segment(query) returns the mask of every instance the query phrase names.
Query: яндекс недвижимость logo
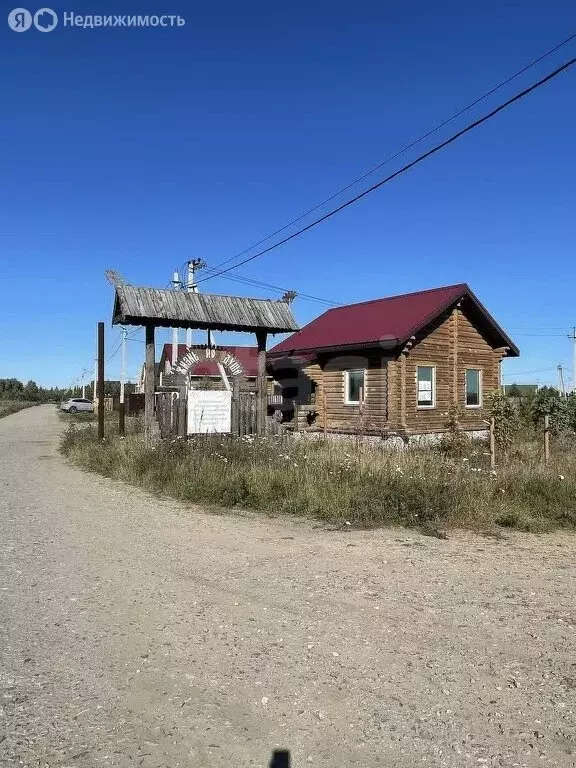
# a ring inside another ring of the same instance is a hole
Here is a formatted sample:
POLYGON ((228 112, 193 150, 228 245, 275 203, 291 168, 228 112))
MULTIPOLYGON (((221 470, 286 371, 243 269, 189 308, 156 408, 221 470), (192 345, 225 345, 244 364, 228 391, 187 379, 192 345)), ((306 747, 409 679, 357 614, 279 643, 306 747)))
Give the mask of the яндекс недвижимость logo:
POLYGON ((16 32, 23 32, 29 30, 34 25, 37 30, 43 32, 50 32, 54 30, 58 24, 58 17, 55 11, 49 8, 41 8, 32 15, 30 11, 24 8, 15 8, 8 15, 8 24, 11 29, 16 32))
POLYGON ((135 29, 153 29, 176 28, 183 29, 186 25, 186 19, 178 14, 170 13, 142 14, 79 14, 72 11, 60 11, 60 17, 53 9, 44 7, 33 13, 24 8, 16 8, 8 13, 8 25, 14 32, 24 32, 34 27, 41 32, 52 32, 61 23, 62 29, 75 29, 92 30, 113 28, 118 29, 130 28, 135 29))

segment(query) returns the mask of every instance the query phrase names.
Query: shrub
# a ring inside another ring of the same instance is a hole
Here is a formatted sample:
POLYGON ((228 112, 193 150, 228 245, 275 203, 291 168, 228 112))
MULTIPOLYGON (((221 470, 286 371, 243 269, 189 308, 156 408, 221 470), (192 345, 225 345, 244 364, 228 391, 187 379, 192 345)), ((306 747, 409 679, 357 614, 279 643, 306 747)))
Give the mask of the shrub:
POLYGON ((500 392, 495 392, 490 394, 488 401, 490 409, 490 415, 494 420, 494 429, 495 441, 497 449, 507 454, 510 450, 519 433, 521 424, 518 410, 514 405, 510 397, 500 392))
POLYGON ((470 439, 460 426, 460 418, 462 414, 462 408, 454 404, 449 410, 447 419, 444 425, 447 431, 444 434, 440 442, 440 448, 442 452, 449 456, 458 458, 464 456, 470 446, 470 439))

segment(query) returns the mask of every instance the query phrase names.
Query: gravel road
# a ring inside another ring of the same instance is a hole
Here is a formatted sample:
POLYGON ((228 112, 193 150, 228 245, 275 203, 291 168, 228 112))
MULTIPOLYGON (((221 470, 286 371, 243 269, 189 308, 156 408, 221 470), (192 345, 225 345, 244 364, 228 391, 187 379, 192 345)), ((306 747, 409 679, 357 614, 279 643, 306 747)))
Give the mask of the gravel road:
POLYGON ((61 426, 53 407, 43 406, 0 419, 0 654, 0 765, 49 768, 267 766, 273 749, 290 749, 293 766, 440 766, 576 766, 575 538, 562 533, 546 536, 513 535, 503 541, 459 533, 444 541, 417 536, 400 529, 374 532, 330 531, 306 522, 244 515, 218 515, 158 498, 68 466, 55 449, 61 426))

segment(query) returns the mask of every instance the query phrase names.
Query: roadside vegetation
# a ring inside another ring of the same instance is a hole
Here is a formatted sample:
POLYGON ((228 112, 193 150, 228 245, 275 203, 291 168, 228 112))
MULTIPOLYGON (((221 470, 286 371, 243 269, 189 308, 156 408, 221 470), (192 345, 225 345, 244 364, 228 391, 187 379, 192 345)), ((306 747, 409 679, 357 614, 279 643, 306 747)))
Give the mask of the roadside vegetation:
POLYGON ((71 424, 69 425, 76 424, 96 422, 98 417, 96 412, 85 412, 69 413, 61 410, 58 404, 58 414, 60 419, 66 423, 71 424))
POLYGON ((0 399, 0 418, 16 413, 19 411, 39 404, 37 402, 21 401, 12 401, 5 399, 0 399))
POLYGON ((397 524, 416 528, 440 537, 449 528, 464 527, 493 533, 504 527, 542 533, 559 527, 576 528, 576 439, 567 419, 555 419, 551 459, 547 466, 543 461, 540 422, 544 414, 541 401, 523 413, 506 398, 498 394, 493 399, 499 465, 492 471, 487 446, 483 441, 470 442, 459 430, 456 412, 447 416, 448 433, 438 446, 399 451, 367 445, 358 440, 342 442, 281 437, 235 440, 221 436, 201 436, 185 441, 164 442, 153 448, 145 448, 138 433, 121 439, 113 435, 98 443, 94 426, 79 429, 74 425, 62 436, 61 451, 80 466, 180 500, 259 510, 267 513, 306 516, 341 526, 370 527, 397 524))

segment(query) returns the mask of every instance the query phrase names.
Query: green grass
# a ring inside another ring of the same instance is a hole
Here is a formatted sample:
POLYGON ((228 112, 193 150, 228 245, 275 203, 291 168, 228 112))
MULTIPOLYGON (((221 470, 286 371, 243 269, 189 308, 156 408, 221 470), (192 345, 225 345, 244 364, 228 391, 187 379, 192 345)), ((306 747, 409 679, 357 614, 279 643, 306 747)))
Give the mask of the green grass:
POLYGON ((538 445, 528 444, 493 474, 489 469, 483 445, 472 446, 466 457, 450 458, 433 448, 396 452, 348 443, 305 441, 280 438, 234 440, 217 436, 165 443, 147 450, 137 435, 123 439, 113 436, 98 443, 93 425, 80 430, 73 427, 62 436, 61 451, 81 467, 181 500, 257 510, 267 513, 303 516, 345 526, 369 527, 398 524, 437 534, 448 528, 461 527, 494 532, 499 526, 537 532, 548 531, 559 527, 576 528, 576 446, 572 443, 556 448, 556 457, 549 467, 541 465, 538 445))
POLYGON ((65 422, 71 424, 88 423, 97 421, 97 412, 85 412, 69 413, 61 410, 59 405, 58 407, 58 414, 60 419, 65 422))
POLYGON ((18 401, 0 400, 0 418, 16 413, 21 410, 34 406, 39 404, 35 402, 22 401, 18 401))

